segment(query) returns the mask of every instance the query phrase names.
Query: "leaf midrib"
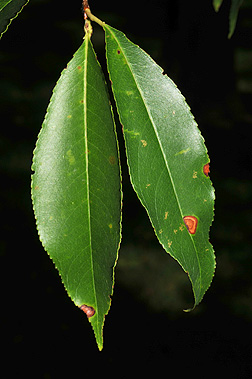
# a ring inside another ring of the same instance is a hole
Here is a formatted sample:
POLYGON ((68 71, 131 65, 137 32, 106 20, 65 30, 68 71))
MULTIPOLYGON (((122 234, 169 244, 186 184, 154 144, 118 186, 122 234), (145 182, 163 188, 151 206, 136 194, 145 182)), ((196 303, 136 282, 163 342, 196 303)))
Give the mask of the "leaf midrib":
MULTIPOLYGON (((183 220, 183 215, 177 193, 168 163, 166 159, 166 156, 163 150, 162 145, 160 141, 158 133, 155 126, 155 123, 147 107, 144 96, 141 90, 137 80, 134 74, 133 74, 131 66, 127 59, 125 54, 124 49, 113 32, 108 25, 104 25, 105 29, 107 27, 115 39, 123 54, 128 66, 130 70, 135 83, 140 95, 146 111, 150 119, 159 145, 161 150, 163 159, 165 163, 165 165, 168 171, 172 186, 174 192, 178 207, 180 211, 181 217, 183 220)), ((191 235, 189 234, 190 237, 194 248, 198 264, 200 276, 200 283, 202 283, 201 269, 201 265, 200 265, 198 253, 193 239, 191 235)), ((196 302, 196 297, 195 300, 196 302)))
MULTIPOLYGON (((84 138, 86 155, 84 152, 86 167, 86 171, 87 185, 86 183, 87 191, 87 197, 88 219, 89 238, 90 242, 90 261, 92 276, 92 281, 95 300, 95 309, 97 317, 98 315, 96 290, 94 275, 94 268, 93 255, 92 242, 91 219, 90 197, 89 182, 89 164, 88 143, 88 131, 87 108, 87 96, 88 98, 87 91, 88 69, 88 60, 89 44, 90 42, 87 34, 85 37, 85 54, 86 58, 84 62, 84 76, 83 81, 84 79, 84 97, 83 108, 84 130, 84 138)), ((97 329, 98 327, 98 317, 97 318, 97 329)), ((85 304, 88 305, 90 304, 85 304)))

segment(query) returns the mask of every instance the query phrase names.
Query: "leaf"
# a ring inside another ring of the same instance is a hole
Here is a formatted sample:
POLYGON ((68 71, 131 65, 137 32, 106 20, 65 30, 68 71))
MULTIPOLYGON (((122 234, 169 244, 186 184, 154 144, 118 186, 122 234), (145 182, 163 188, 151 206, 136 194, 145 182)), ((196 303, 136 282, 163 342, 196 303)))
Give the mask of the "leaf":
MULTIPOLYGON (((243 2, 243 0, 232 0, 231 5, 229 16, 229 31, 228 38, 230 39, 234 33, 237 21, 239 10, 243 2)), ((220 7, 222 4, 223 0, 213 0, 213 6, 216 12, 218 12, 220 7)))
POLYGON ((30 0, 0 0, 0 39, 5 31, 6 32, 10 24, 14 18, 16 18, 23 8, 29 1, 30 0))
POLYGON ((103 345, 102 331, 105 317, 110 307, 110 296, 113 291, 114 273, 121 233, 121 183, 117 144, 112 113, 103 76, 89 38, 85 37, 84 42, 63 72, 54 90, 42 128, 39 135, 34 155, 32 168, 35 172, 32 177, 32 196, 38 231, 43 245, 58 269, 66 289, 73 302, 87 314, 94 330, 99 350, 103 345))
POLYGON ((229 31, 228 38, 230 39, 232 36, 234 32, 236 26, 238 15, 239 9, 243 2, 243 0, 232 0, 229 17, 229 31))
POLYGON ((195 300, 195 305, 199 303, 212 280, 215 268, 214 250, 209 242, 209 229, 213 219, 214 191, 208 176, 209 160, 204 142, 188 106, 183 97, 173 82, 164 74, 162 69, 141 49, 128 40, 123 33, 105 24, 106 49, 108 68, 118 111, 123 128, 127 154, 128 163, 132 184, 140 200, 147 211, 157 236, 166 251, 177 260, 188 274, 192 284, 195 300), (195 235, 188 232, 187 227, 193 232, 196 226, 195 235))
POLYGON ((218 12, 220 7, 222 4, 223 0, 213 0, 213 6, 216 12, 218 12))

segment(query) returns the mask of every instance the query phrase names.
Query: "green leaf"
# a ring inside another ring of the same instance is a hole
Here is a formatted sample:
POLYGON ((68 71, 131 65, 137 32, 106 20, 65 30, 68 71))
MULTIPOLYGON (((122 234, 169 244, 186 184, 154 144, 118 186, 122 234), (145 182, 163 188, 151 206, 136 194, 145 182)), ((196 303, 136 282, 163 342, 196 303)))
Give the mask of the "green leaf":
POLYGON ((223 0, 213 0, 213 6, 216 12, 218 12, 220 7, 222 4, 223 0))
POLYGON ((114 273, 121 233, 121 181, 117 143, 112 112, 104 79, 89 38, 87 36, 83 43, 63 72, 55 88, 35 149, 32 168, 35 172, 32 177, 32 196, 38 231, 43 245, 58 269, 67 292, 76 305, 86 311, 88 316, 92 315, 92 307, 96 313, 89 319, 94 330, 99 350, 103 345, 102 331, 105 317, 110 307, 110 296, 113 291, 114 273))
POLYGON ((212 280, 215 268, 214 250, 209 242, 209 229, 213 219, 214 191, 209 177, 203 172, 203 168, 207 169, 209 160, 204 142, 188 106, 183 97, 173 82, 164 74, 162 69, 141 49, 128 40, 123 33, 105 24, 107 60, 110 77, 120 119, 123 126, 129 168, 132 184, 140 200, 147 211, 158 238, 166 251, 177 260, 188 274, 192 284, 195 300, 195 305, 199 303, 212 280), (188 232, 184 220, 185 216, 189 216, 198 221, 195 235, 188 232))
POLYGON ((23 8, 29 1, 30 0, 0 0, 0 39, 5 31, 6 32, 10 24, 14 18, 16 18, 23 8))
POLYGON ((236 26, 239 10, 239 9, 243 2, 243 0, 232 0, 229 17, 229 31, 228 38, 230 39, 232 36, 234 32, 236 26))

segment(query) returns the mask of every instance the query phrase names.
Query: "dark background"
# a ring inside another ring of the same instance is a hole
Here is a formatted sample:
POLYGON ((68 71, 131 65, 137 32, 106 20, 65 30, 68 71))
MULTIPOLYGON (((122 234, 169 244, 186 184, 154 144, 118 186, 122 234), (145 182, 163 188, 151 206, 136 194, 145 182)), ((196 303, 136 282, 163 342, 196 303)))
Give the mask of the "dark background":
MULTIPOLYGON (((224 374, 227 378, 252 378, 252 347, 251 343, 252 321, 252 265, 251 236, 252 164, 251 141, 252 111, 252 1, 246 1, 240 12, 235 33, 231 40, 227 39, 230 1, 226 0, 217 15, 213 9, 211 0, 183 1, 166 0, 125 2, 89 0, 93 13, 113 26, 125 32, 129 38, 149 53, 176 83, 186 98, 204 136, 211 160, 211 177, 216 191, 215 220, 211 229, 210 237, 216 253, 217 267, 214 279, 201 304, 191 314, 181 311, 192 305, 193 300, 189 281, 179 265, 164 252, 157 242, 149 221, 129 183, 122 142, 121 128, 118 124, 123 170, 124 199, 123 216, 123 236, 111 309, 106 319, 104 331, 104 351, 98 351, 91 327, 83 314, 69 299, 49 258, 42 248, 37 235, 30 198, 30 169, 33 150, 53 88, 61 72, 82 42, 83 32, 81 1, 31 0, 0 41, 0 124, 0 181, 0 204, 1 226, 0 250, 1 268, 1 314, 0 318, 1 364, 1 378, 74 378, 100 374, 120 378, 142 375, 176 377, 191 374, 202 379, 224 374)), ((103 30, 94 24, 93 42, 100 61, 105 70, 103 30)))

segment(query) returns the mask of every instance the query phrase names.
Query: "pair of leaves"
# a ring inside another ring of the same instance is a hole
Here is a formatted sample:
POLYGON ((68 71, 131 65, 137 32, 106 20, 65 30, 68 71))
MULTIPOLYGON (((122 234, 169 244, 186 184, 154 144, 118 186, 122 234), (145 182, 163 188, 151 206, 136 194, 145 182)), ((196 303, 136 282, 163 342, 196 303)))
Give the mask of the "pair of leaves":
MULTIPOLYGON (((239 10, 243 2, 243 0, 232 0, 231 5, 229 16, 229 29, 228 38, 231 38, 235 30, 236 25, 238 16, 239 10)), ((216 12, 218 12, 222 4, 223 0, 213 0, 213 5, 216 12)))
MULTIPOLYGON (((105 316, 108 312, 114 283, 114 269, 117 259, 121 235, 121 186, 120 167, 117 140, 112 111, 105 82, 90 39, 92 33, 90 21, 86 20, 86 35, 82 45, 63 72, 54 90, 38 140, 33 159, 32 196, 38 231, 43 245, 55 263, 69 296, 88 316, 94 330, 99 350, 103 345, 102 331, 105 316)), ((141 202, 146 209, 158 239, 166 251, 174 257, 188 274, 191 281, 196 305, 200 302, 212 279, 215 267, 213 248, 209 242, 209 230, 213 217, 214 193, 208 174, 208 157, 204 142, 185 100, 173 82, 165 75, 160 67, 141 49, 128 40, 123 33, 99 21, 105 31, 107 64, 117 108, 123 128, 129 169, 132 184, 141 202)))

